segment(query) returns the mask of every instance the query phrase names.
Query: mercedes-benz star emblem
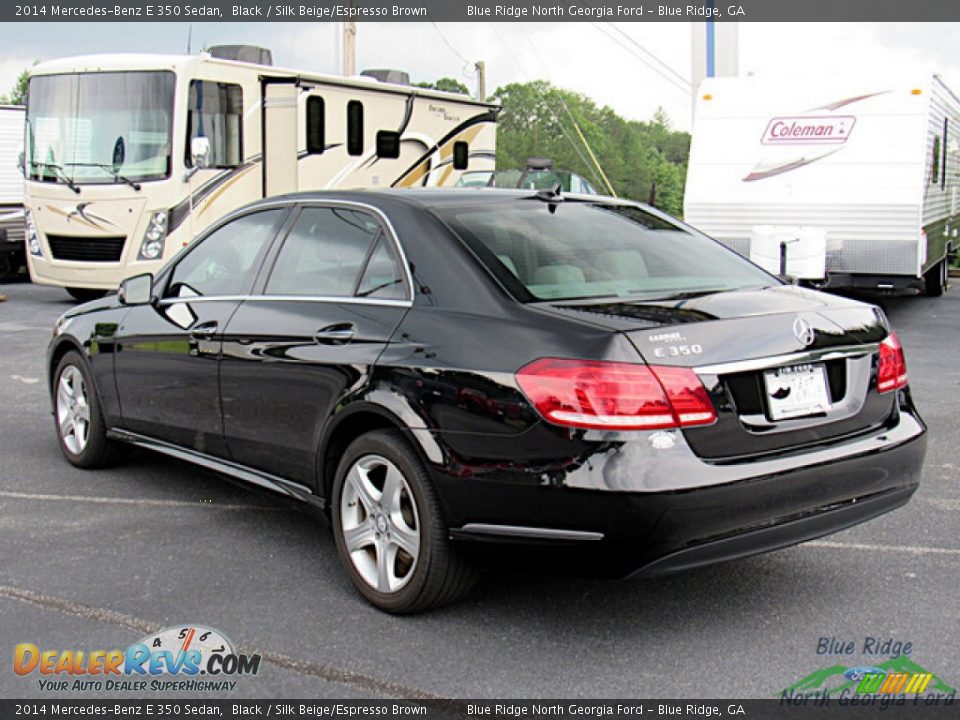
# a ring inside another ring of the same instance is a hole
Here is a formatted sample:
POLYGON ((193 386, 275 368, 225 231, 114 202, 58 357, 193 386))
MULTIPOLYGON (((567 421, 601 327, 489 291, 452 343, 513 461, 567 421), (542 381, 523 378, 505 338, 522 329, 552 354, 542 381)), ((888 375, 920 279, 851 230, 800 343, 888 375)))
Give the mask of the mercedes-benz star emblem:
POLYGON ((797 339, 805 346, 811 345, 815 339, 815 332, 811 324, 802 318, 797 318, 793 324, 793 331, 797 339))

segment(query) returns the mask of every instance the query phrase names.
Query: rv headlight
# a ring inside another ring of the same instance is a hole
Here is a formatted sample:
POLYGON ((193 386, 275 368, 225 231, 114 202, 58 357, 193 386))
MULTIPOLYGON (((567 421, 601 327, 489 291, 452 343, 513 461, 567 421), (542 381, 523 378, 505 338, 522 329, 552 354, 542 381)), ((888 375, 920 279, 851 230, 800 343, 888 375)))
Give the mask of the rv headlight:
POLYGON ((28 249, 31 255, 39 257, 43 257, 42 247, 36 227, 33 221, 31 212, 27 210, 24 215, 25 219, 25 232, 27 241, 28 249))
POLYGON ((163 210, 153 212, 143 238, 138 255, 138 259, 143 260, 156 260, 161 258, 167 233, 168 217, 167 211, 163 210))

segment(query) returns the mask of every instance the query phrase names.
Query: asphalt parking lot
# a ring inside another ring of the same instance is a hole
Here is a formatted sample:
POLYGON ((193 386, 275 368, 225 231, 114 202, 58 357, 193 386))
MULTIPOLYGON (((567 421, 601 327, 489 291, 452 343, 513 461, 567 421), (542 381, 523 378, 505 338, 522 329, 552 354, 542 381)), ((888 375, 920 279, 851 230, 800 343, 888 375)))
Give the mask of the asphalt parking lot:
POLYGON ((10 298, 0 309, 0 659, 0 698, 79 695, 41 692, 35 676, 16 677, 10 663, 16 643, 32 642, 43 648, 121 649, 153 630, 186 622, 216 627, 247 651, 264 655, 259 675, 240 680, 230 697, 453 697, 492 698, 683 697, 716 698, 773 697, 808 674, 835 663, 877 664, 883 657, 836 658, 816 654, 821 636, 856 643, 859 652, 866 637, 912 643, 911 659, 955 687, 960 686, 960 376, 960 287, 938 299, 907 298, 882 301, 905 346, 911 385, 921 412, 931 429, 923 485, 907 508, 824 540, 759 557, 653 580, 617 582, 507 574, 488 575, 465 602, 427 615, 397 619, 370 608, 350 586, 323 522, 263 493, 238 487, 214 473, 140 451, 119 468, 90 472, 75 469, 62 458, 55 438, 44 374, 44 353, 55 317, 71 305, 63 290, 13 283, 0 288, 10 298))

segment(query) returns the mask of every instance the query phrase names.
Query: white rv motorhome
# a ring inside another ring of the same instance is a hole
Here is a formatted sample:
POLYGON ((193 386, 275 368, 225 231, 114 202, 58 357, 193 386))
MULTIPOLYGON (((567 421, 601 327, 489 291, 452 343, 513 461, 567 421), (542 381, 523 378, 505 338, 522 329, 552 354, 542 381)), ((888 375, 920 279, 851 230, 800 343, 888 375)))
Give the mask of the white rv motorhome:
POLYGON ((194 56, 108 55, 69 58, 40 64, 31 69, 25 143, 27 242, 30 273, 34 282, 64 286, 80 300, 114 289, 125 277, 154 270, 198 233, 231 210, 256 199, 299 190, 373 187, 454 186, 464 170, 494 170, 496 106, 458 95, 359 77, 324 76, 271 67, 268 51, 241 46, 227 46, 194 56))
POLYGON ((24 106, 0 105, 0 278, 17 275, 24 263, 24 247, 23 178, 18 168, 18 157, 23 146, 24 106))
POLYGON ((685 221, 776 273, 782 271, 818 286, 892 290, 916 288, 937 296, 945 290, 949 258, 960 248, 958 202, 960 179, 960 101, 936 75, 911 80, 813 77, 794 82, 747 77, 706 79, 699 87, 685 196, 685 221))

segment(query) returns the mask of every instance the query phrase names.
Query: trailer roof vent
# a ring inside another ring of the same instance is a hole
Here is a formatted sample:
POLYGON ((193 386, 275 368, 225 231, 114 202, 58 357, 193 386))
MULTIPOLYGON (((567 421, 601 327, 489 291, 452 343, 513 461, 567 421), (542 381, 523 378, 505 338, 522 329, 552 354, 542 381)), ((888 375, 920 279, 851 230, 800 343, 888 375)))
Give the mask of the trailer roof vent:
POLYGON ((272 53, 269 49, 251 45, 217 45, 208 48, 209 54, 216 58, 240 62, 250 63, 269 66, 273 65, 272 58, 272 53))
POLYGON ((362 76, 373 78, 381 82, 402 85, 410 85, 410 77, 408 72, 392 69, 366 69, 361 72, 362 76))

